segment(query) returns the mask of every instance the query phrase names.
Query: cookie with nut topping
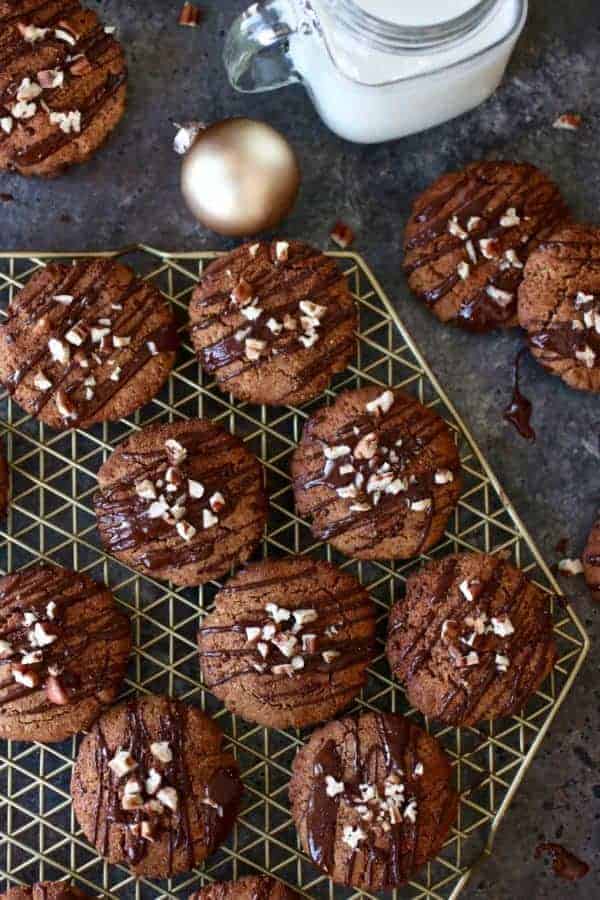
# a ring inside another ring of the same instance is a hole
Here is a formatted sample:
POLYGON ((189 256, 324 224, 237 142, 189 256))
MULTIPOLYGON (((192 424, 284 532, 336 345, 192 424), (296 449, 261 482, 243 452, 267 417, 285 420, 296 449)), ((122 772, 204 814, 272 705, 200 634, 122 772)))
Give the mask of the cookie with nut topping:
POLYGON ((400 886, 441 850, 457 814, 457 795, 451 784, 451 768, 449 760, 436 740, 409 720, 398 715, 370 712, 355 718, 347 718, 331 722, 314 732, 306 745, 300 749, 295 759, 289 790, 293 816, 302 847, 314 864, 325 872, 334 882, 369 891, 379 891, 400 886))
POLYGON ((526 163, 483 161, 471 164, 462 171, 443 175, 415 201, 406 229, 404 247, 404 268, 412 291, 443 322, 450 322, 475 332, 516 325, 518 292, 529 255, 539 244, 568 218, 568 209, 556 185, 534 166, 526 163))
POLYGON ((144 574, 183 586, 199 585, 222 576, 231 568, 247 561, 261 538, 266 518, 266 502, 261 464, 239 439, 207 420, 193 419, 169 424, 153 425, 136 432, 117 447, 98 472, 99 489, 94 497, 97 526, 106 550, 128 565, 144 574))
POLYGON ((42 4, 26 0, 0 0, 0 169, 15 171, 27 176, 54 176, 70 166, 88 160, 117 125, 125 111, 127 72, 123 51, 114 34, 114 26, 104 26, 95 13, 70 0, 55 0, 42 4))
POLYGON ((149 695, 113 707, 95 725, 81 743, 73 771, 71 786, 74 812, 85 835, 101 855, 112 863, 128 865, 136 875, 164 878, 190 870, 200 863, 224 841, 234 824, 241 800, 242 787, 235 758, 223 749, 224 736, 216 724, 198 709, 173 698, 149 695))
POLYGON ((193 342, 204 372, 215 377, 218 388, 241 400, 272 405, 299 405, 312 399, 326 388, 334 374, 344 370, 355 353, 356 308, 346 281, 334 259, 299 241, 273 241, 243 245, 212 263, 194 293, 190 307, 193 342))
POLYGON ((367 667, 374 655, 375 635, 375 608, 367 592, 353 576, 328 563, 303 556, 261 561, 249 565, 230 580, 216 596, 216 610, 204 619, 198 639, 204 685, 224 702, 228 709, 248 720, 273 728, 302 727, 330 719, 353 700, 365 684, 367 667))
POLYGON ((137 277, 131 269, 113 260, 95 258, 70 265, 52 263, 39 270, 14 297, 9 306, 7 319, 0 329, 0 380, 22 408, 55 429, 88 428, 93 424, 126 416, 152 399, 167 379, 175 360, 178 339, 172 308, 153 285, 137 277))
POLYGON ((461 481, 458 451, 447 424, 435 412, 404 393, 373 386, 342 393, 331 406, 320 409, 306 424, 301 441, 292 458, 291 468, 296 506, 300 514, 312 520, 312 530, 315 537, 328 541, 345 555, 366 559, 406 559, 425 552, 439 541, 460 494, 461 481))
POLYGON ((426 715, 452 725, 461 726, 511 715, 520 710, 550 672, 556 657, 549 597, 521 571, 499 556, 474 553, 465 553, 434 560, 408 579, 405 598, 392 607, 389 623, 387 654, 392 672, 405 685, 410 702, 426 715))
POLYGON ((212 883, 189 896, 188 900, 299 900, 300 895, 285 884, 268 875, 249 875, 234 881, 212 883))
POLYGON ((83 574, 44 564, 37 565, 0 578, 0 738, 49 742, 62 740, 87 728, 116 697, 125 673, 131 646, 129 619, 118 611, 111 592, 83 574))
POLYGON ((519 292, 519 323, 527 331, 530 351, 538 362, 553 374, 557 375, 571 388, 600 393, 600 229, 584 225, 570 225, 552 235, 530 256, 519 292))

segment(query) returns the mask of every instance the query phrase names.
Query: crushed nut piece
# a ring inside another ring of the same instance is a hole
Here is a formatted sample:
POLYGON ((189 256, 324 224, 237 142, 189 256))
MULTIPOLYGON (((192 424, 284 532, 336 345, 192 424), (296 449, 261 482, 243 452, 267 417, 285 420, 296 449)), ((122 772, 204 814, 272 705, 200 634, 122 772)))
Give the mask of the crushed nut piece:
POLYGON ((194 4, 187 0, 184 3, 179 16, 179 25, 191 27, 195 27, 198 26, 201 20, 201 10, 194 4))
POLYGON ((553 128, 562 130, 577 131, 581 127, 583 120, 582 116, 578 114, 567 113, 559 116, 553 123, 553 128))
POLYGON ((139 766, 133 758, 129 750, 121 749, 115 753, 113 758, 109 761, 108 766, 118 778, 122 777, 130 772, 134 771, 139 766))
POLYGON ((354 231, 346 224, 342 221, 338 220, 333 227, 330 233, 330 239, 342 249, 345 249, 353 243, 355 236, 354 231))

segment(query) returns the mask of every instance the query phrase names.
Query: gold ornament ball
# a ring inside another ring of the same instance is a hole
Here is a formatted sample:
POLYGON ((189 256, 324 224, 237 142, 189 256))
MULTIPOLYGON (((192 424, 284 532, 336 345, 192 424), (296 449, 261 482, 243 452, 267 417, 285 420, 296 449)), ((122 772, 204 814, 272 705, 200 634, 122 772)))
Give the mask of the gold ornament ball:
POLYGON ((183 159, 181 175, 181 188, 184 199, 194 216, 202 223, 220 234, 231 236, 247 236, 275 226, 292 209, 300 183, 300 170, 295 154, 287 140, 277 131, 265 123, 245 118, 233 118, 213 124, 201 132, 183 159))

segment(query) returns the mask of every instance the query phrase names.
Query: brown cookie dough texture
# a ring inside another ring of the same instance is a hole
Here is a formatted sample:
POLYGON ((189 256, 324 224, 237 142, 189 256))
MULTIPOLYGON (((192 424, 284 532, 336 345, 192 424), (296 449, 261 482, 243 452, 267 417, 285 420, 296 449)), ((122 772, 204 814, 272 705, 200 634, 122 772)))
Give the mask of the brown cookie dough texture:
POLYGON ((75 815, 85 835, 101 855, 112 863, 128 865, 136 875, 161 878, 188 871, 201 862, 227 837, 236 819, 242 792, 237 765, 232 755, 222 749, 223 735, 215 723, 199 710, 175 699, 159 696, 147 696, 112 708, 96 724, 81 744, 73 772, 71 787, 75 815))
POLYGON ((248 876, 235 881, 214 883, 190 895, 189 900, 295 900, 301 896, 297 892, 270 876, 261 875, 257 876, 248 876))
POLYGON ((392 672, 406 687, 409 701, 424 714, 453 725, 462 726, 513 714, 522 707, 551 671, 556 657, 548 595, 535 585, 518 569, 498 557, 482 554, 460 554, 434 561, 408 579, 406 597, 394 606, 390 615, 387 653, 392 672))
POLYGON ((457 796, 450 784, 451 770, 450 763, 437 741, 420 728, 401 716, 371 712, 356 718, 348 718, 329 723, 315 732, 296 756, 290 787, 292 811, 302 847, 316 866, 325 871, 334 882, 372 891, 394 888, 407 881, 415 871, 440 851, 457 814, 457 796))
POLYGON ((249 558, 261 537, 266 519, 266 502, 261 465, 240 440, 207 420, 192 419, 171 424, 154 425, 137 432, 117 447, 98 472, 99 489, 94 498, 98 529, 105 548, 128 565, 146 574, 184 586, 198 585, 219 577, 249 558))
POLYGON ((20 740, 59 741, 87 728, 116 697, 125 672, 131 645, 129 620, 118 611, 111 592, 85 575, 43 564, 37 565, 0 578, 0 737, 20 740))
POLYGON ((591 593, 592 599, 596 602, 600 602, 600 516, 599 516, 590 533, 588 539, 583 555, 584 576, 591 593))
POLYGON ((366 682, 366 669, 374 654, 375 632, 375 611, 373 602, 357 580, 328 563, 304 557, 291 557, 252 564, 229 581, 216 598, 216 611, 206 618, 199 633, 199 647, 204 684, 233 712, 248 720, 274 728, 300 727, 328 720, 352 701, 366 682))
POLYGON ((120 419, 152 399, 164 384, 174 363, 178 341, 172 310, 156 288, 138 278, 129 268, 109 259, 90 259, 71 266, 53 263, 37 272, 11 302, 6 323, 0 327, 0 379, 19 405, 32 415, 56 429, 87 428, 97 422, 120 419))
POLYGON ((0 516, 4 516, 8 508, 9 502, 10 481, 8 464, 3 451, 3 447, 0 443, 0 516))
POLYGON ((74 0, 0 0, 0 169, 13 170, 28 176, 54 176, 72 164, 86 161, 104 141, 120 120, 125 110, 127 72, 122 48, 115 39, 112 28, 103 26, 95 12, 83 8, 74 0))
POLYGON ((193 296, 190 308, 193 342, 204 370, 215 377, 219 388, 240 400, 273 405, 298 405, 315 397, 327 387, 333 374, 343 371, 354 354, 357 313, 345 279, 334 259, 299 241, 277 241, 243 245, 211 264, 193 296))
POLYGON ((600 229, 582 225, 571 225, 555 233, 532 254, 526 266, 524 279, 519 292, 519 322, 528 333, 530 349, 535 358, 548 370, 562 378, 568 386, 581 390, 600 392, 600 229))
POLYGON ((449 517, 457 502, 461 488, 459 456, 448 426, 437 414, 408 395, 374 386, 340 394, 332 406, 320 409, 307 423, 299 446, 293 456, 291 466, 296 504, 301 515, 311 518, 314 537, 327 541, 344 554, 362 559, 409 558, 425 552, 440 540, 449 517))
POLYGON ((0 900, 85 900, 92 896, 85 893, 77 887, 67 882, 40 882, 30 886, 16 886, 9 889, 4 893, 0 894, 0 900))
POLYGON ((517 325, 517 296, 525 264, 531 251, 568 216, 568 211, 557 187, 541 172, 529 164, 484 161, 471 164, 464 171, 443 175, 416 200, 406 229, 404 267, 411 289, 435 314, 442 322, 452 322, 475 332, 517 325))

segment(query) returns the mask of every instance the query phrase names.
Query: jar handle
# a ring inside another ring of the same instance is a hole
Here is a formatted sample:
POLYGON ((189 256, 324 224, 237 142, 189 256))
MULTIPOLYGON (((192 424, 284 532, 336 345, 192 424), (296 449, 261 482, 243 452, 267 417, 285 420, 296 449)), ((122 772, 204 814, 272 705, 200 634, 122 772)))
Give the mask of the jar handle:
POLYGON ((287 51, 289 37, 299 29, 293 5, 289 0, 263 0, 252 5, 234 21, 226 37, 223 58, 231 85, 240 92, 251 93, 273 90, 300 81, 300 76, 295 70, 287 51))

